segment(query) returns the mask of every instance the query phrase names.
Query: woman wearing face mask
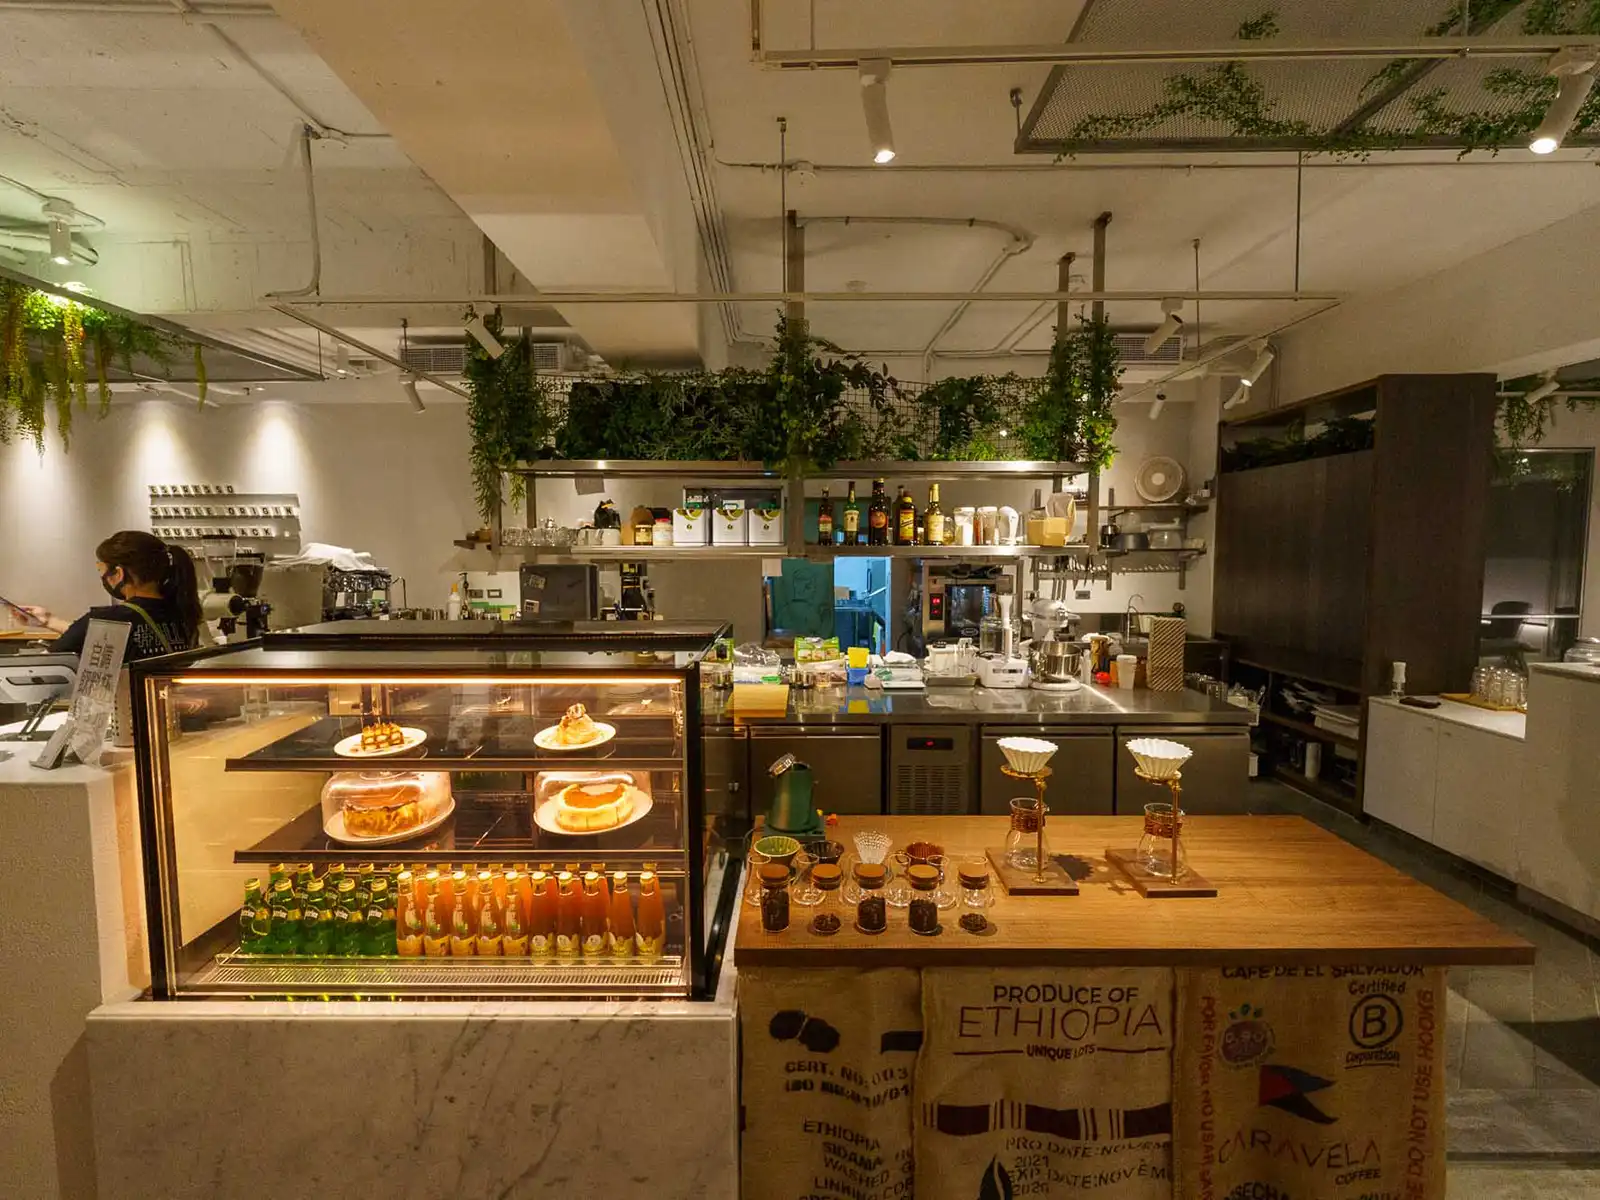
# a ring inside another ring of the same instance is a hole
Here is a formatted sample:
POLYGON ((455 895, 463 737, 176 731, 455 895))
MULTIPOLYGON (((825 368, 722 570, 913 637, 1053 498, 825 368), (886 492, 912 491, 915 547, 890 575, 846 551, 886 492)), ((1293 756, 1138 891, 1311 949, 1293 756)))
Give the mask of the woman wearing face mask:
POLYGON ((96 548, 97 567, 103 588, 118 604, 94 607, 69 624, 38 607, 27 611, 62 635, 52 645, 52 652, 79 654, 91 619, 127 622, 132 625, 123 661, 128 662, 194 648, 198 643, 202 615, 194 562, 187 551, 142 531, 121 531, 108 538, 96 548))

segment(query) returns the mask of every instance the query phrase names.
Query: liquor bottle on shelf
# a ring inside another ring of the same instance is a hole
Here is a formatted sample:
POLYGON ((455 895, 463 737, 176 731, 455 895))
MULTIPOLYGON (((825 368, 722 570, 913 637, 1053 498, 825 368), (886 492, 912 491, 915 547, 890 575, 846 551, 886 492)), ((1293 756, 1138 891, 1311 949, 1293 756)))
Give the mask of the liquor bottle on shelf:
POLYGON ((934 482, 929 484, 929 502, 924 514, 924 540, 927 545, 937 546, 945 544, 945 519, 940 504, 938 483, 934 482))
POLYGON ((365 944, 364 953, 374 956, 394 956, 397 952, 397 915, 389 889, 389 882, 386 875, 378 875, 372 881, 370 899, 365 917, 363 933, 365 944))
POLYGON ((868 512, 868 545, 888 545, 890 540, 889 533, 890 518, 887 499, 885 491, 886 481, 882 479, 875 479, 868 512))
POLYGON ((442 886, 436 871, 430 871, 427 900, 424 917, 423 954, 428 957, 447 957, 450 952, 449 912, 442 890, 442 886))
POLYGON ((613 872, 609 914, 609 929, 612 953, 615 957, 626 958, 634 955, 636 928, 626 874, 621 871, 613 872))
POLYGON ((323 957, 333 953, 334 916, 324 880, 313 880, 308 886, 302 902, 300 953, 311 956, 323 957))
POLYGON ((449 945, 451 957, 475 957, 476 945, 476 936, 464 895, 459 897, 453 912, 449 945))
POLYGON ((861 511, 857 500, 854 480, 849 480, 847 487, 847 495, 842 514, 842 535, 841 544, 848 546, 857 546, 861 540, 861 511))
POLYGON ((555 911, 555 950, 557 958, 576 958, 581 949, 581 895, 578 881, 570 871, 561 871, 557 877, 557 889, 555 911))
POLYGON ((254 877, 246 881, 244 898, 239 915, 239 949, 246 953, 259 953, 270 936, 270 915, 263 893, 261 879, 254 877), (261 932, 257 932, 258 919, 262 926, 261 932))
POLYGON ((908 489, 902 486, 896 505, 896 533, 895 542, 899 545, 916 545, 917 509, 908 489))
POLYGON ((270 931, 268 940, 271 954, 295 954, 299 952, 301 911, 301 904, 294 894, 292 883, 285 878, 275 886, 269 901, 270 931))
POLYGON ((502 955, 508 957, 528 957, 530 948, 530 940, 521 897, 523 878, 519 872, 514 869, 505 872, 504 878, 506 886, 501 937, 502 955))
POLYGON ((555 954, 556 949, 557 905, 555 883, 545 870, 535 870, 530 877, 530 899, 529 914, 530 956, 539 960, 547 960, 555 954))
POLYGON ((599 872, 592 870, 584 875, 582 902, 580 913, 580 929, 582 937, 582 954, 587 957, 605 956, 609 951, 609 939, 607 927, 608 907, 604 879, 599 872))
POLYGON ((479 957, 498 956, 502 953, 502 926, 492 888, 492 882, 485 880, 479 884, 477 899, 478 910, 476 924, 476 952, 479 957))
POLYGON ((834 516, 833 507, 828 488, 824 487, 819 503, 818 514, 818 546, 832 546, 834 542, 834 516))
POLYGON ((640 893, 636 926, 635 942, 639 957, 646 959, 659 959, 663 952, 665 936, 665 918, 664 907, 657 878, 652 870, 644 870, 640 876, 640 893))

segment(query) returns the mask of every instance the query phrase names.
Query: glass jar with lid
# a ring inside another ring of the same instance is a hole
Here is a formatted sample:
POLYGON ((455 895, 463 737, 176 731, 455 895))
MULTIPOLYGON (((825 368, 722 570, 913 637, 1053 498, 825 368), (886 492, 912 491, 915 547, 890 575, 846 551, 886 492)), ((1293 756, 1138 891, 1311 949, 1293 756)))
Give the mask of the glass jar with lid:
POLYGON ((907 881, 911 896, 908 907, 908 920, 912 932, 924 936, 933 936, 940 932, 937 901, 935 895, 939 880, 939 873, 936 867, 926 864, 916 864, 906 870, 907 881))
POLYGON ((883 890, 887 874, 885 864, 857 862, 853 869, 853 875, 860 897, 856 905, 856 925, 859 931, 869 934, 883 933, 887 927, 887 905, 883 890))
POLYGON ((811 884, 820 894, 822 899, 810 922, 810 928, 813 933, 821 935, 831 935, 842 927, 842 918, 840 914, 839 893, 843 872, 837 863, 820 862, 811 869, 811 884))
POLYGON ((777 863, 768 863, 760 868, 759 874, 761 889, 760 909, 763 929, 768 932, 780 932, 788 928, 790 916, 789 873, 787 867, 777 863))

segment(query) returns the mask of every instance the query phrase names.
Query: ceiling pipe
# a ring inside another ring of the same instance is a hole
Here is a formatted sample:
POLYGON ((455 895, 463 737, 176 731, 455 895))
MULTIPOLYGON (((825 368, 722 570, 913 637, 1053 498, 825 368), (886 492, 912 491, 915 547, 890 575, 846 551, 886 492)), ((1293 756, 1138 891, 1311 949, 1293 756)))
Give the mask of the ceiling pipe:
MULTIPOLYGON (((58 14, 122 16, 161 16, 178 17, 188 15, 165 0, 0 0, 0 10, 11 10, 58 14)), ((191 3, 193 15, 208 17, 278 18, 271 5, 244 3, 200 3, 191 3)))
POLYGON ((452 304, 488 306, 517 304, 554 306, 584 304, 720 304, 729 302, 758 304, 879 302, 888 303, 971 301, 975 302, 1032 303, 1068 301, 1111 303, 1172 300, 1216 302, 1297 301, 1340 302, 1342 294, 1298 292, 1285 290, 1201 291, 1132 289, 1128 290, 1054 291, 910 291, 906 292, 770 291, 687 293, 656 291, 548 291, 512 294, 407 296, 324 296, 297 301, 303 307, 383 307, 452 304))
MULTIPOLYGON (((896 163, 895 173, 1041 173, 1114 171, 1191 174, 1200 172, 1273 171, 1297 168, 1294 157, 1271 161, 1276 154, 1295 155, 1294 151, 1250 151, 1253 162, 1169 162, 1085 161, 1082 157, 1048 162, 950 163, 896 163)), ((1310 160, 1303 163, 1306 170, 1338 169, 1343 170, 1407 169, 1417 170, 1441 167, 1526 167, 1526 161, 1501 158, 1464 158, 1453 152, 1412 150, 1405 159, 1310 160), (1422 159, 1422 154, 1443 154, 1447 157, 1422 159)), ((788 163, 789 172, 824 174, 854 172, 881 174, 881 168, 867 163, 788 163)), ((717 166, 737 170, 779 171, 785 168, 778 162, 715 159, 717 166)), ((1543 164, 1542 171, 1561 165, 1593 169, 1593 160, 1570 158, 1543 164)))
POLYGON ((311 149, 311 140, 315 133, 310 124, 301 124, 299 145, 308 210, 312 259, 310 281, 304 287, 288 291, 268 293, 267 299, 272 300, 316 296, 320 291, 321 259, 320 234, 311 149))
POLYGON ((1400 40, 1364 39, 1356 40, 1279 38, 1200 45, 1171 43, 1117 46, 1084 42, 958 46, 823 48, 756 52, 758 64, 780 70, 857 70, 862 59, 887 58, 895 68, 1033 64, 1103 65, 1403 59, 1439 60, 1548 57, 1566 48, 1593 46, 1595 35, 1541 35, 1509 36, 1497 34, 1460 37, 1429 37, 1400 40))
POLYGON ((1339 306, 1342 300, 1332 298, 1318 304, 1316 308, 1243 339, 1222 345, 1192 360, 1188 360, 1161 377, 1119 394, 1118 402, 1123 403, 1135 400, 1176 380, 1198 372, 1211 363, 1237 353, 1241 345, 1265 341, 1293 327, 1314 319, 1339 306))

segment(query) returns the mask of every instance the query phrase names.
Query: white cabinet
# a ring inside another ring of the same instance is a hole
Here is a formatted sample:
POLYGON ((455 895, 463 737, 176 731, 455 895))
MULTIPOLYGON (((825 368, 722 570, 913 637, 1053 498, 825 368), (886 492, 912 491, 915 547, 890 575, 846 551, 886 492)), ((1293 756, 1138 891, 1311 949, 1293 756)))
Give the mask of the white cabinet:
POLYGON ((1524 797, 1523 742, 1461 725, 1438 722, 1437 758, 1438 766, 1433 825, 1433 842, 1444 850, 1510 878, 1515 875, 1518 809, 1524 797))
POLYGON ((1365 813, 1429 842, 1434 841, 1436 781, 1439 755, 1439 722, 1422 711, 1377 702, 1369 704, 1365 749, 1363 804, 1365 813))

